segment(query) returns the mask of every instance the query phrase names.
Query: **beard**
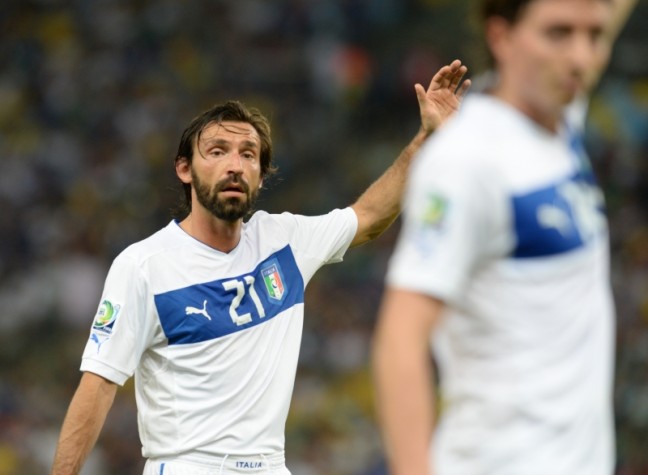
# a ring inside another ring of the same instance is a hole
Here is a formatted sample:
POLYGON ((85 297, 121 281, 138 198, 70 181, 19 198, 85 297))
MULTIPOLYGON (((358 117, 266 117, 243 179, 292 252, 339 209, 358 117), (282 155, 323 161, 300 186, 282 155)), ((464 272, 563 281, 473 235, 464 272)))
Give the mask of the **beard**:
POLYGON ((256 201, 259 191, 258 189, 251 191, 248 184, 237 175, 227 179, 219 181, 210 189, 209 185, 203 183, 192 169, 192 176, 193 184, 198 202, 213 215, 222 220, 229 222, 234 222, 246 216, 250 211, 256 201), (219 198, 218 193, 225 190, 234 183, 241 188, 245 195, 245 199, 237 197, 219 198))

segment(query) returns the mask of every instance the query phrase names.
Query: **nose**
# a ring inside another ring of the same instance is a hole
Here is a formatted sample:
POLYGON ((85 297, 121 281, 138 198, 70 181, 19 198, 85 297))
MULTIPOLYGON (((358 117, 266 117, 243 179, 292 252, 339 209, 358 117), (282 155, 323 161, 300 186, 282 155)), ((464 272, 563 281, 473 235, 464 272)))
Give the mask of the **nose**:
POLYGON ((584 32, 574 36, 569 52, 570 62, 574 72, 580 76, 586 76, 598 62, 599 49, 595 40, 593 40, 589 34, 584 32))
POLYGON ((243 169, 243 163, 242 158, 240 154, 233 151, 228 157, 227 165, 228 169, 228 172, 238 174, 242 173, 243 169))

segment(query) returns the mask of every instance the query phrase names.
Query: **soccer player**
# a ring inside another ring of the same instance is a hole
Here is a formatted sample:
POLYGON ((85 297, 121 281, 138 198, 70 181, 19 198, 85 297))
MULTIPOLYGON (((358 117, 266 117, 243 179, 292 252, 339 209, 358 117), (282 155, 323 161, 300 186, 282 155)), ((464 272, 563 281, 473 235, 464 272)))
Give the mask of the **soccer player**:
POLYGON ((96 441, 118 388, 134 373, 139 427, 146 475, 255 473, 289 474, 284 461, 284 428, 295 377, 302 329, 305 286, 317 270, 325 264, 341 261, 346 249, 377 237, 393 222, 400 210, 400 199, 410 160, 429 134, 457 109, 470 81, 461 82, 467 68, 457 60, 439 70, 427 89, 415 85, 422 121, 419 132, 387 171, 349 207, 320 216, 308 217, 286 213, 275 215, 258 210, 247 222, 243 219, 251 210, 265 177, 273 171, 270 127, 266 117, 236 101, 215 106, 194 119, 182 135, 174 168, 184 188, 188 214, 182 221, 173 221, 150 237, 127 248, 112 263, 81 363, 83 374, 64 421, 51 474, 62 475, 77 474, 96 441))
POLYGON ((608 236, 602 192, 598 188, 580 140, 585 113, 586 97, 609 59, 613 38, 634 4, 629 0, 482 0, 481 9, 485 37, 494 61, 496 79, 485 92, 468 94, 459 112, 425 144, 413 165, 404 198, 403 227, 390 262, 373 345, 372 359, 383 438, 392 475, 612 475, 614 462, 613 414, 612 395, 614 320, 608 268, 608 236), (439 369, 440 397, 435 401, 434 363, 439 369), (437 359, 430 361, 430 344, 437 359))

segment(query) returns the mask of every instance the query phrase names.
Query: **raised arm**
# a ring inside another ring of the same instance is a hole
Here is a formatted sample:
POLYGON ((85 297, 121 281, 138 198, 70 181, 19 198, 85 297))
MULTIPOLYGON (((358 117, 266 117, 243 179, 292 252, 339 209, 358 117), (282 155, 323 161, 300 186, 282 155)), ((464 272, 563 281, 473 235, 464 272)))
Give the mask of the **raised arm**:
MULTIPOLYGON (((607 42, 610 49, 613 47, 614 43, 618 37, 637 3, 637 0, 612 0, 612 7, 613 9, 606 30, 605 41, 607 42)), ((592 88, 598 83, 602 76, 607 65, 607 60, 597 72, 591 85, 592 88)))
POLYGON ((92 373, 85 372, 71 402, 63 424, 52 468, 51 475, 75 475, 79 473, 88 455, 94 446, 105 421, 108 412, 113 403, 117 388, 116 384, 92 373))
POLYGON ((608 29, 608 34, 612 42, 615 41, 618 36, 625 25, 629 17, 637 3, 637 0, 613 0, 614 6, 614 12, 610 20, 610 25, 608 29))
POLYGON ((455 60, 449 65, 442 67, 433 77, 427 89, 416 83, 415 88, 421 115, 421 126, 418 132, 391 166, 368 188, 352 206, 358 218, 358 229, 350 246, 357 246, 377 237, 391 225, 400 212, 400 204, 410 162, 425 140, 432 133, 459 108, 462 98, 470 86, 470 80, 461 81, 468 69, 459 60, 455 60))

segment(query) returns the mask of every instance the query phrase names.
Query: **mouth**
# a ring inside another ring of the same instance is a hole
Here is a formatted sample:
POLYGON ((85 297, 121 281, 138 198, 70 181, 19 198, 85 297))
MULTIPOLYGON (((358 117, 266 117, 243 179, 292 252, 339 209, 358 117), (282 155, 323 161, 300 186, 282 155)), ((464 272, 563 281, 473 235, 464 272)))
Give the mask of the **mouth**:
POLYGON ((585 86, 583 79, 578 77, 572 77, 567 79, 563 84, 565 90, 571 94, 576 94, 584 90, 585 86))
POLYGON ((238 196, 247 194, 247 188, 244 184, 240 183, 233 182, 229 182, 218 187, 218 192, 231 196, 238 196))

